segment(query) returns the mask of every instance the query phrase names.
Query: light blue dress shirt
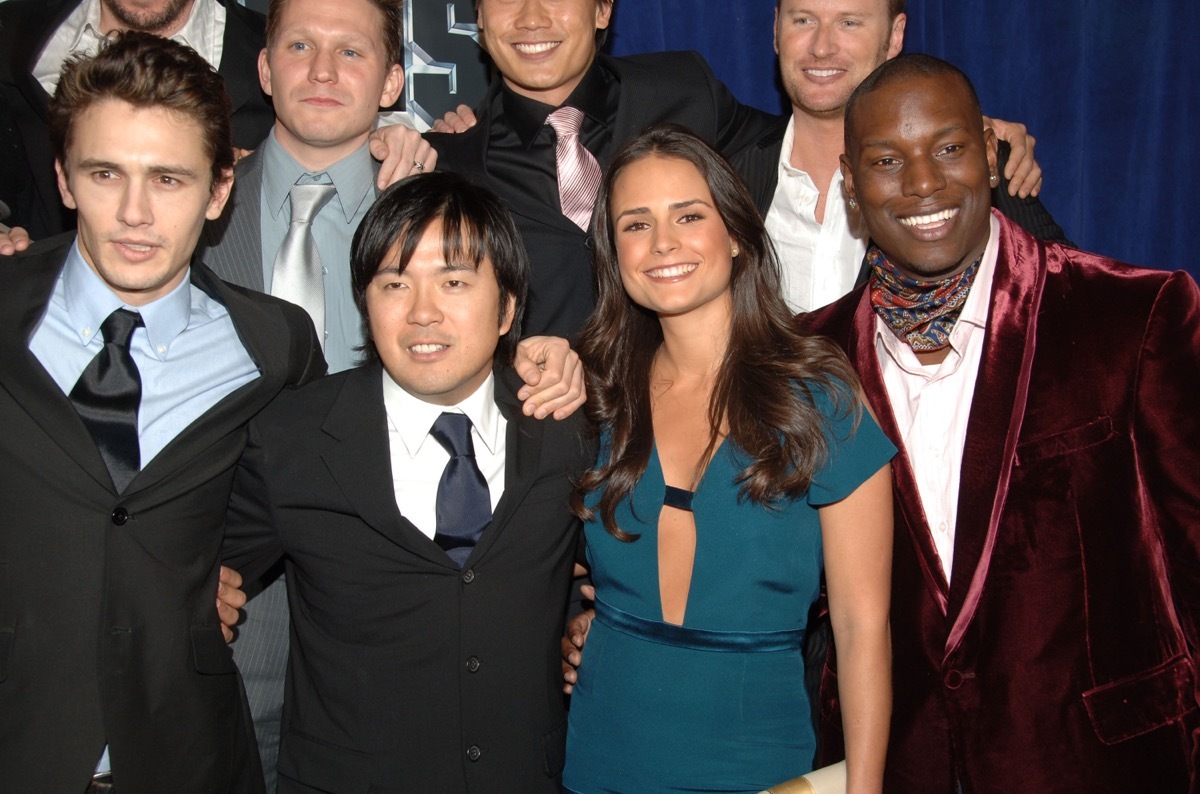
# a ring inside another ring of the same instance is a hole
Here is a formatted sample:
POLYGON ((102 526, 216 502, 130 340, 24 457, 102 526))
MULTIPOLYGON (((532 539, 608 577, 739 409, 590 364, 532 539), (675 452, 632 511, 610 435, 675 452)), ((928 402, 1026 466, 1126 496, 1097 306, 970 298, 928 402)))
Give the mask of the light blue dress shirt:
POLYGON ((351 244, 356 229, 375 199, 374 181, 375 169, 366 144, 322 172, 309 174, 278 142, 273 131, 263 143, 263 171, 260 208, 262 256, 265 290, 270 293, 276 256, 291 223, 290 189, 296 184, 333 184, 337 192, 318 213, 311 226, 314 240, 323 265, 326 315, 324 349, 330 373, 356 366, 360 357, 357 351, 363 340, 361 316, 354 302, 349 267, 351 244))
MULTIPOLYGON (((186 279, 172 292, 142 307, 126 307, 141 314, 145 327, 135 329, 130 348, 142 381, 142 396, 138 414, 138 431, 142 468, 146 466, 171 440, 225 396, 258 377, 260 372, 241 342, 226 308, 186 279)), ((114 311, 124 305, 84 260, 76 242, 54 287, 46 312, 32 336, 29 347, 64 393, 69 395, 85 368, 104 346, 100 325, 114 311)))

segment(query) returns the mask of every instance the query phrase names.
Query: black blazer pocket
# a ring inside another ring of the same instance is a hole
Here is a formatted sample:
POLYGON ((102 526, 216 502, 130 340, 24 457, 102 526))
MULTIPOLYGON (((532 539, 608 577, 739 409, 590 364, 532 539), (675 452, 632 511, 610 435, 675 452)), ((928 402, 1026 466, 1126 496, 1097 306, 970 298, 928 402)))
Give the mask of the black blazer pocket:
MULTIPOLYGON (((286 730, 281 738, 278 765, 280 794, 295 791, 311 792, 315 790, 345 792, 384 792, 388 789, 370 785, 370 759, 367 754, 331 743, 294 730, 286 730)), ((403 781, 397 781, 395 792, 405 791, 403 781)))
POLYGON ((1024 466, 1040 460, 1061 456, 1102 443, 1114 437, 1115 433, 1111 418, 1106 415, 1083 424, 1058 432, 1029 440, 1018 445, 1016 452, 1016 466, 1024 466))
POLYGON ((15 626, 0 626, 0 682, 4 682, 8 675, 10 658, 15 638, 15 626))
POLYGON ((1198 707, 1195 700, 1194 670, 1190 658, 1178 656, 1154 668, 1109 683, 1084 692, 1083 700, 1094 730, 1103 744, 1112 745, 1149 732, 1170 723, 1177 722, 1184 716, 1198 707))
POLYGON ((200 625, 191 627, 191 641, 195 668, 200 674, 213 675, 236 673, 237 669, 230 649, 226 643, 222 632, 219 626, 200 625))

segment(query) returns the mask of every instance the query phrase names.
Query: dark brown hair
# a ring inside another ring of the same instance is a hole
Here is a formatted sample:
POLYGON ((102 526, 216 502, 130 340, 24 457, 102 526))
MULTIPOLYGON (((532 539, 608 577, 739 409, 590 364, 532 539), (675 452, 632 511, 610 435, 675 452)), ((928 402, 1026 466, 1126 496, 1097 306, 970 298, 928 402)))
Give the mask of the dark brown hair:
POLYGON ((597 510, 607 530, 622 541, 636 538, 615 525, 615 508, 629 495, 644 472, 653 442, 649 386, 652 361, 664 335, 657 315, 637 305, 623 290, 608 203, 616 180, 629 165, 650 156, 691 162, 705 179, 715 206, 739 250, 731 271, 732 316, 730 338, 715 381, 708 416, 711 433, 704 461, 716 450, 719 428, 728 424, 728 438, 750 462, 737 478, 740 498, 767 505, 777 500, 801 498, 828 455, 825 420, 813 404, 813 390, 825 391, 838 413, 859 415, 858 382, 844 354, 827 339, 798 335, 791 327, 792 316, 781 296, 781 273, 770 240, 748 190, 725 159, 694 134, 675 124, 659 124, 648 129, 620 149, 602 182, 593 219, 598 304, 583 331, 578 347, 588 376, 589 418, 610 436, 597 467, 583 475, 571 507, 584 520, 594 519, 594 509, 584 505, 586 495, 603 487, 597 510))
MULTIPOLYGON (((403 64, 403 28, 404 0, 366 0, 379 11, 383 19, 381 31, 387 59, 387 67, 397 64, 403 64)), ((268 51, 272 47, 278 33, 281 16, 288 0, 269 0, 266 17, 266 44, 268 51)), ((327 0, 332 4, 340 0, 327 0)))
POLYGON ((49 116, 49 134, 56 158, 67 169, 66 152, 71 142, 74 121, 94 103, 107 100, 119 100, 141 109, 159 107, 184 115, 199 126, 203 134, 203 145, 212 162, 213 185, 222 180, 234 165, 230 122, 231 105, 223 80, 210 65, 190 47, 145 32, 125 31, 104 45, 94 57, 74 56, 64 64, 57 89, 50 103, 49 116))

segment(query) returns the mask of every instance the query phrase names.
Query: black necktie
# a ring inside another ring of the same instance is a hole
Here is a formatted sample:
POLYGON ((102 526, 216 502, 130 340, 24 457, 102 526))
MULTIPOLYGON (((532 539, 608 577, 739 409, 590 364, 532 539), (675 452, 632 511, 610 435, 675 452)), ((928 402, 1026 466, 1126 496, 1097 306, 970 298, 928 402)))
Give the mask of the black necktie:
POLYGON ((141 395, 140 375, 130 353, 130 345, 134 329, 143 325, 140 314, 121 308, 109 315, 100 326, 105 345, 87 366, 69 395, 78 413, 91 434, 119 493, 123 491, 140 469, 140 454, 137 419, 141 395))
POLYGON ((430 434, 451 456, 439 482, 436 506, 436 532, 434 540, 462 568, 469 557, 483 530, 491 520, 491 506, 488 485, 476 463, 471 432, 471 421, 467 416, 457 413, 442 413, 432 426, 430 434))

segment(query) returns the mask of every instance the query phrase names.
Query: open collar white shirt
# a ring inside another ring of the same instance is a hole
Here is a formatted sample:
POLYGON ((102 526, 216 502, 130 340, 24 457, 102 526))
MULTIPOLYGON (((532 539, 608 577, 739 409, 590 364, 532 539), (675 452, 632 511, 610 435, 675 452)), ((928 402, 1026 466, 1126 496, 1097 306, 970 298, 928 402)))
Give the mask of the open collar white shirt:
MULTIPOLYGON (((101 0, 84 0, 66 19, 48 41, 38 59, 32 74, 49 94, 53 94, 58 84, 61 69, 68 57, 77 54, 93 57, 107 37, 101 32, 101 0)), ((195 0, 186 23, 170 39, 193 49, 216 69, 219 68, 223 52, 223 38, 226 21, 226 8, 214 0, 195 0)))
POLYGON ((951 579, 958 500, 965 439, 985 339, 994 271, 997 260, 999 225, 994 215, 990 219, 990 236, 971 289, 950 336, 950 352, 940 364, 923 365, 909 346, 899 338, 879 316, 875 317, 876 353, 900 436, 911 462, 921 502, 947 584, 951 579))
POLYGON ((840 168, 836 170, 828 188, 823 221, 816 220, 816 209, 820 192, 809 174, 791 165, 790 158, 795 136, 795 121, 793 117, 788 123, 782 145, 776 190, 765 220, 767 230, 775 246, 782 267, 784 297, 793 312, 811 311, 829 304, 851 291, 857 279, 866 249, 868 235, 858 213, 848 213, 840 168))
POLYGON ((394 492, 400 513, 431 539, 436 531, 436 504, 438 485, 450 456, 437 440, 429 436, 432 425, 443 412, 463 413, 471 420, 476 462, 487 483, 493 513, 503 493, 505 481, 506 434, 507 423, 494 400, 495 381, 491 373, 477 390, 460 403, 448 407, 422 401, 402 389, 384 370, 382 377, 394 492))

